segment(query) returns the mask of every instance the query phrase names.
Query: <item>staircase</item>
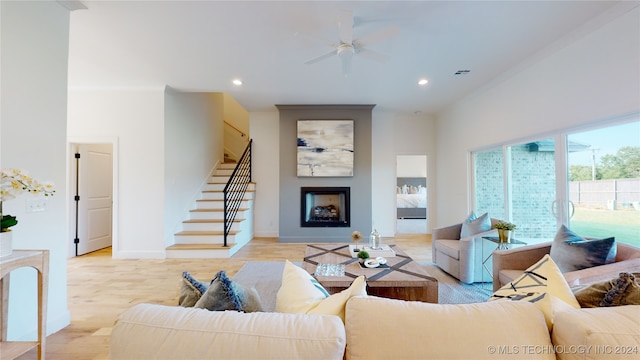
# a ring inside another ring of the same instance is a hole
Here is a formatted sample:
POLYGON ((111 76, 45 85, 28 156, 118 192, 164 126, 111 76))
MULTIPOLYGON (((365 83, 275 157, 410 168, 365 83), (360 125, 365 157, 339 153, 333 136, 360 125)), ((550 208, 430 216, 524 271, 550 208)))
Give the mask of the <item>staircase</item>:
POLYGON ((227 238, 228 246, 224 248, 224 199, 223 190, 236 164, 232 163, 223 163, 216 170, 203 190, 200 199, 196 201, 196 208, 189 211, 189 219, 183 222, 181 231, 175 234, 175 244, 166 248, 166 258, 229 258, 253 238, 253 204, 255 189, 255 183, 250 183, 227 238))

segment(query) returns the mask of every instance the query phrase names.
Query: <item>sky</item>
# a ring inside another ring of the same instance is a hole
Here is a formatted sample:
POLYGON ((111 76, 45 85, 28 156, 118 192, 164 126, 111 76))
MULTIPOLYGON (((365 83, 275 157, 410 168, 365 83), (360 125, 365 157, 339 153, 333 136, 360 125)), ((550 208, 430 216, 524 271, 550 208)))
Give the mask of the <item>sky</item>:
MULTIPOLYGON (((601 157, 608 154, 615 155, 620 147, 629 146, 640 147, 640 121, 633 122, 604 128, 580 133, 570 134, 568 138, 569 141, 575 141, 584 144, 591 145, 590 149, 594 149, 596 156, 596 164, 598 164, 601 157)), ((592 150, 587 150, 569 154, 569 165, 591 165, 592 161, 592 150)))

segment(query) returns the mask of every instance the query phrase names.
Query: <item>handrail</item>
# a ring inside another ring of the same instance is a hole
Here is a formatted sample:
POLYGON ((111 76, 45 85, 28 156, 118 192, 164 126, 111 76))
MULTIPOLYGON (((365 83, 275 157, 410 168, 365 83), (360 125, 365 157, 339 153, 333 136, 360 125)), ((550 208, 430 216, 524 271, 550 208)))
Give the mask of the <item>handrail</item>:
POLYGON ((250 139, 248 144, 233 171, 223 191, 224 197, 224 241, 223 246, 228 248, 228 236, 249 184, 252 180, 251 161, 252 153, 251 155, 252 139, 250 139))
POLYGON ((247 134, 230 123, 226 121, 224 121, 224 124, 228 125, 230 127, 235 130, 239 133, 241 137, 245 137, 247 134))

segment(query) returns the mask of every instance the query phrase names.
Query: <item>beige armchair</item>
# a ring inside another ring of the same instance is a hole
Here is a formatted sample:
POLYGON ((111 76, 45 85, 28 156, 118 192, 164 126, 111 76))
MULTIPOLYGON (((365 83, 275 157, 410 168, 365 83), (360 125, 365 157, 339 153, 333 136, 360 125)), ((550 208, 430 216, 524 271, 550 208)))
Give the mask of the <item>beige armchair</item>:
MULTIPOLYGON (((552 242, 545 242, 545 243, 530 245, 508 250, 498 250, 493 253, 493 286, 494 292, 506 284, 518 278, 525 270, 539 261, 546 254, 550 253, 552 242)), ((620 272, 640 272, 640 248, 623 243, 617 242, 617 254, 614 262, 604 265, 563 273, 564 276, 570 286, 576 286, 589 284, 602 281, 610 280, 617 277, 620 272)))
MULTIPOLYGON (((495 244, 482 239, 483 236, 497 236, 497 230, 493 229, 494 225, 500 220, 491 218, 492 229, 488 231, 472 235, 461 239, 460 235, 462 227, 462 223, 434 229, 432 231, 432 258, 434 263, 443 270, 461 281, 468 284, 483 281, 482 273, 483 269, 483 248, 485 246, 484 259, 495 249, 495 244)), ((490 257, 485 265, 490 271, 492 268, 492 263, 490 257)), ((487 282, 491 282, 491 275, 488 271, 484 277, 487 282)))

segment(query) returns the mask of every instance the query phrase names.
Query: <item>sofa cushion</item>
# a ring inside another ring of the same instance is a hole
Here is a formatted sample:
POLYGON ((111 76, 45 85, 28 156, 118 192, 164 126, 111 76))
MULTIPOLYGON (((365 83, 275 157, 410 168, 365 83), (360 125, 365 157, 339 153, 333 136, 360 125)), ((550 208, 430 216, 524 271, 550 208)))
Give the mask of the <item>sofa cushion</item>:
POLYGON ((195 304, 194 308, 202 308, 213 311, 232 310, 247 312, 263 311, 259 297, 255 289, 246 288, 234 282, 226 276, 226 271, 220 270, 211 282, 207 290, 195 304))
POLYGON ((206 291, 208 287, 208 284, 199 281, 192 277, 189 272, 184 271, 182 274, 180 285, 178 305, 185 307, 193 307, 196 303, 206 291))
POLYGON ((554 355, 549 353, 523 353, 522 344, 540 346, 546 348, 551 348, 550 337, 542 313, 533 305, 526 302, 500 302, 465 304, 434 304, 415 301, 405 301, 368 296, 351 298, 347 303, 345 324, 347 340, 346 359, 498 359, 502 358, 515 359, 555 359, 554 355), (505 355, 505 351, 509 351, 509 356, 505 355))
POLYGON ((581 237, 567 228, 563 224, 558 230, 554 238, 550 251, 550 256, 558 266, 563 273, 606 264, 613 262, 615 259, 617 246, 613 237, 604 239, 588 239, 581 237))
POLYGON ((466 220, 462 222, 462 226, 460 235, 460 239, 461 239, 483 232, 491 230, 491 220, 487 212, 476 218, 474 213, 472 212, 466 220))
POLYGON ((459 260, 460 250, 460 240, 436 240, 434 245, 436 250, 454 259, 459 260))
POLYGON ((282 277, 282 284, 277 294, 276 303, 276 311, 286 313, 328 314, 340 316, 344 321, 344 311, 345 305, 348 299, 353 296, 366 296, 366 284, 364 276, 360 276, 353 281, 350 287, 339 293, 330 295, 322 285, 306 271, 286 260, 282 277))
POLYGON ((553 318, 556 312, 570 308, 578 308, 580 307, 567 283, 559 269, 549 255, 545 255, 540 261, 530 267, 517 279, 505 285, 493 294, 488 301, 494 301, 498 300, 507 301, 525 301, 534 303, 544 314, 548 328, 552 330, 553 324, 553 318))
POLYGON ((577 300, 582 308, 594 307, 632 305, 640 305, 640 273, 631 274, 622 272, 617 277, 608 281, 601 282, 573 289, 577 300))
POLYGON ((152 304, 138 304, 121 314, 113 327, 110 338, 110 359, 155 359, 159 360, 192 359, 301 359, 309 358, 326 359, 342 359, 346 342, 344 326, 338 316, 271 313, 264 312, 246 313, 231 311, 212 312, 201 309, 165 306, 152 304))
POLYGON ((558 360, 564 360, 637 359, 640 355, 640 305, 629 305, 627 306, 599 308, 573 309, 558 313, 555 318, 553 331, 551 335, 552 341, 556 349, 563 350, 556 353, 558 360))

